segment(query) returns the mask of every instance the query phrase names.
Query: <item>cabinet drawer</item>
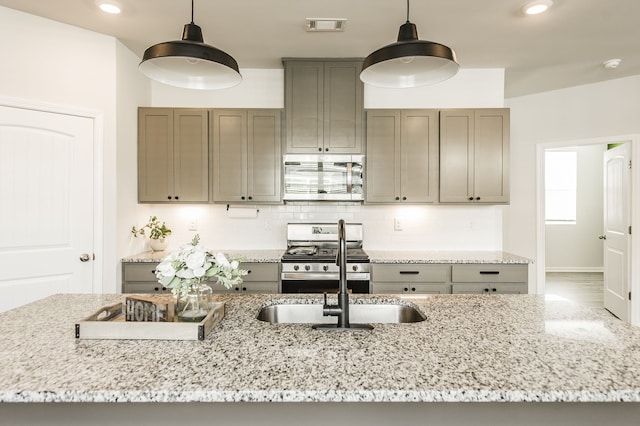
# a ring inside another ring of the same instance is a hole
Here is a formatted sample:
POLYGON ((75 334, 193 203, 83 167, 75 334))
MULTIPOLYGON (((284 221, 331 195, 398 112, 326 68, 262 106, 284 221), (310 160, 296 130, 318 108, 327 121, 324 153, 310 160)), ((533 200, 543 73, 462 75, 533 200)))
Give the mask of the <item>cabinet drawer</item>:
POLYGON ((241 263, 240 268, 248 271, 249 272, 246 276, 242 277, 244 282, 261 281, 272 281, 277 283, 279 279, 279 263, 241 263))
POLYGON ((372 274, 371 279, 375 282, 396 282, 400 283, 425 282, 444 283, 448 281, 450 266, 446 265, 404 264, 372 264, 372 274))
POLYGON ((452 265, 452 282, 471 283, 497 283, 506 282, 515 283, 519 282, 526 283, 528 279, 528 265, 480 264, 468 264, 464 265, 452 265))
POLYGON ((158 281, 155 275, 155 269, 158 264, 156 263, 130 263, 124 264, 123 269, 123 282, 132 281, 151 281, 156 282, 158 281))

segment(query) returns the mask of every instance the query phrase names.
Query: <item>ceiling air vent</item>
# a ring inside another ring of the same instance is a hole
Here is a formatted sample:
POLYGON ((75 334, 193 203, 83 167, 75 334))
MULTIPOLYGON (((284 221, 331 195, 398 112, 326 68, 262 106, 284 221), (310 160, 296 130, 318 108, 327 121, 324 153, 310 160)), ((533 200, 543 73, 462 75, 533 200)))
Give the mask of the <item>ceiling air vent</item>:
POLYGON ((308 32, 339 32, 344 31, 346 24, 347 18, 306 18, 306 27, 308 32))

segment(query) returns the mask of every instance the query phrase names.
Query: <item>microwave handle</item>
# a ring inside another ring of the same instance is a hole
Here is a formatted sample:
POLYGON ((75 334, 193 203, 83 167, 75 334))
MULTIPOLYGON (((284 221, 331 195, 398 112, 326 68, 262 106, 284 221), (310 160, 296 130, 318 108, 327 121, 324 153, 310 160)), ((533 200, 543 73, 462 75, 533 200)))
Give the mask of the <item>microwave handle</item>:
POLYGON ((353 193, 352 192, 352 163, 347 161, 346 166, 346 173, 347 183, 346 181, 347 186, 346 191, 349 194, 353 193))

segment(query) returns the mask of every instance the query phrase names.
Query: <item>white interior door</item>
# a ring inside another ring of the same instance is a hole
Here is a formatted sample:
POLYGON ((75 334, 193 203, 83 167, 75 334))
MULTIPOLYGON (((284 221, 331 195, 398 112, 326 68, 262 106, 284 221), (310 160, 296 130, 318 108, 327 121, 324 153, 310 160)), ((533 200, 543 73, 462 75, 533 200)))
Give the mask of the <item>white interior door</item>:
POLYGON ((606 150, 604 158, 604 235, 603 239, 604 245, 604 307, 623 321, 629 321, 629 269, 630 243, 629 239, 630 211, 630 145, 626 143, 612 149, 606 150))
POLYGON ((93 169, 94 121, 90 118, 12 107, 0 106, 0 287, 3 295, 0 299, 0 312, 55 293, 84 293, 93 291, 93 169))

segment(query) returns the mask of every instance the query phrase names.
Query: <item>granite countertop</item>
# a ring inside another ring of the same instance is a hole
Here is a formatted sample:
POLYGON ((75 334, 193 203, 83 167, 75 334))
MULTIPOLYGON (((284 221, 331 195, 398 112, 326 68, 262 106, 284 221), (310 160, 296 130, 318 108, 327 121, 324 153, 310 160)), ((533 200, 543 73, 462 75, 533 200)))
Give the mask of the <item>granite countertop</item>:
MULTIPOLYGON (((500 251, 431 251, 371 250, 365 249, 372 263, 458 263, 462 264, 467 263, 471 264, 478 263, 507 264, 525 264, 532 263, 531 259, 500 251)), ((246 262, 269 263, 279 263, 285 250, 272 249, 270 250, 212 250, 216 251, 222 251, 233 256, 242 256, 246 262)), ((137 262, 160 262, 171 251, 163 251, 157 252, 149 251, 123 258, 122 262, 128 263, 137 262)))
MULTIPOLYGON (((213 252, 223 252, 233 257, 241 257, 244 262, 261 263, 279 263, 284 252, 284 249, 267 249, 263 250, 253 249, 248 250, 210 250, 213 252)), ((170 250, 156 252, 150 251, 145 252, 126 257, 120 260, 124 263, 134 263, 138 262, 142 263, 146 262, 150 263, 155 262, 159 262, 171 252, 170 250)))
POLYGON ((501 251, 424 251, 416 250, 412 251, 390 250, 366 250, 372 263, 446 263, 451 264, 455 263, 464 264, 490 263, 493 264, 528 264, 533 262, 532 260, 524 257, 501 251))
MULTIPOLYGON (((640 329, 626 325, 602 310, 598 311, 559 299, 549 300, 537 295, 454 295, 395 298, 396 303, 413 303, 426 314, 426 321, 409 324, 376 324, 374 331, 332 332, 313 330, 307 324, 269 324, 255 319, 259 308, 267 303, 299 301, 319 303, 318 295, 219 295, 217 300, 226 302, 226 316, 203 341, 75 340, 73 324, 103 306, 122 299, 122 295, 55 295, 0 315, 0 365, 11 366, 0 371, 0 402, 200 402, 271 401, 415 401, 435 402, 458 401, 640 401, 640 329)), ((392 296, 366 295, 351 297, 354 303, 376 303, 392 296)))

